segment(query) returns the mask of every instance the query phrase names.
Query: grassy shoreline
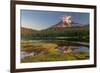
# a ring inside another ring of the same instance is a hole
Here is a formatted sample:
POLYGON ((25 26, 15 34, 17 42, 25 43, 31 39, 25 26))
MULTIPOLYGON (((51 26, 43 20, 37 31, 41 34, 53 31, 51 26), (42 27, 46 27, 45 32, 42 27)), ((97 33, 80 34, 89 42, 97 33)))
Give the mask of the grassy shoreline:
MULTIPOLYGON (((22 64, 23 63, 30 62, 37 62, 52 61, 62 61, 77 60, 84 60, 89 58, 89 52, 76 52, 70 51, 70 47, 71 43, 69 42, 63 43, 56 41, 57 42, 53 41, 52 42, 50 41, 45 42, 47 41, 42 42, 44 41, 35 41, 37 42, 33 41, 35 42, 31 41, 22 41, 21 46, 21 51, 31 52, 34 51, 35 53, 35 55, 33 56, 28 56, 23 59, 21 59, 22 64), (68 50, 69 47, 69 50, 65 51, 67 50, 63 51, 60 51, 55 48, 59 47, 59 45, 65 45, 66 44, 68 50)), ((73 43, 74 47, 76 44, 74 45, 73 43)))

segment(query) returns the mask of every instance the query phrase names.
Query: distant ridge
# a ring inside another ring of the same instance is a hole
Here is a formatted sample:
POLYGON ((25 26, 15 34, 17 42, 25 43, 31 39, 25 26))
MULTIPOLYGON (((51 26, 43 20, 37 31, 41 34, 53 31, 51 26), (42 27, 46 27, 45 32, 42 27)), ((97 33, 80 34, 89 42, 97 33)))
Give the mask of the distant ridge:
POLYGON ((25 27, 21 27, 21 34, 23 35, 27 35, 31 34, 35 32, 36 32, 38 31, 30 28, 25 27))

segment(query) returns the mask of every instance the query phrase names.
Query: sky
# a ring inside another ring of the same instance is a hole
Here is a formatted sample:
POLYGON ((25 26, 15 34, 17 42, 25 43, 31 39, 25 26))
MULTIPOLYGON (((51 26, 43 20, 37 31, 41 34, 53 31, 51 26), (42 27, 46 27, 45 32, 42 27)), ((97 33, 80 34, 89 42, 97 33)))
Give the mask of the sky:
POLYGON ((67 16, 72 16, 72 21, 76 22, 74 23, 79 23, 83 25, 85 24, 89 24, 89 13, 85 13, 81 12, 82 13, 76 12, 65 12, 51 11, 45 11, 41 10, 43 11, 35 10, 21 10, 20 14, 21 12, 21 27, 25 27, 37 30, 40 30, 45 29, 49 27, 58 23, 61 19, 61 17, 66 15, 67 16))

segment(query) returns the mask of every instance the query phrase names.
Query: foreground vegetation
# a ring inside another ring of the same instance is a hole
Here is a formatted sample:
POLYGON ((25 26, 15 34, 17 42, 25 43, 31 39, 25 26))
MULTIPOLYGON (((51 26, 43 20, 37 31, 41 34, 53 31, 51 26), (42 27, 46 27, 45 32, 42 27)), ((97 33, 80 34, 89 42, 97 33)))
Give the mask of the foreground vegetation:
MULTIPOLYGON (((59 43, 61 42, 55 43, 50 42, 52 41, 48 42, 49 41, 45 42, 47 41, 42 42, 44 41, 40 41, 36 42, 38 41, 32 41, 34 42, 30 41, 29 42, 27 41, 22 41, 21 46, 21 53, 22 51, 27 52, 34 52, 34 55, 27 56, 22 59, 21 58, 21 62, 25 63, 26 62, 39 62, 54 61, 61 61, 76 60, 82 60, 89 59, 89 52, 75 52, 70 49, 68 50, 69 49, 65 50, 67 49, 63 50, 59 50, 56 48, 60 46, 59 45, 61 46, 62 44, 59 43)), ((68 46, 67 47, 68 49, 68 46)))
POLYGON ((26 57, 20 61, 24 63, 27 62, 45 62, 48 61, 46 62, 53 61, 67 61, 71 60, 69 61, 76 60, 83 60, 88 59, 88 53, 84 52, 73 53, 69 53, 57 52, 58 51, 55 52, 46 54, 34 56, 30 56, 26 57))

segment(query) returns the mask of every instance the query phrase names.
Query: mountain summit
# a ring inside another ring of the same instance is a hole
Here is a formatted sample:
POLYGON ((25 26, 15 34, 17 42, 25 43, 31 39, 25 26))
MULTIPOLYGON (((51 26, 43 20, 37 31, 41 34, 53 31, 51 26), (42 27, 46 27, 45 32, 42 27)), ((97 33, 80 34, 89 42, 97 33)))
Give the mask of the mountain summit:
POLYGON ((72 21, 72 17, 70 16, 64 16, 62 17, 60 22, 53 26, 51 27, 71 27, 72 21))
POLYGON ((61 17, 60 23, 59 21, 57 24, 56 24, 50 27, 51 28, 58 28, 71 27, 80 27, 84 25, 77 23, 72 20, 72 16, 65 16, 61 17))

